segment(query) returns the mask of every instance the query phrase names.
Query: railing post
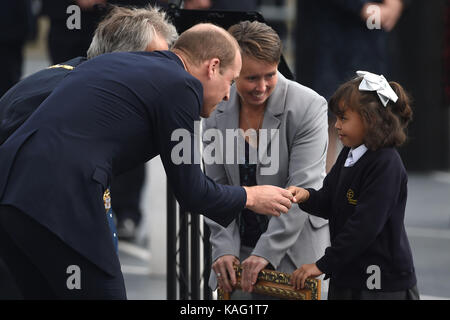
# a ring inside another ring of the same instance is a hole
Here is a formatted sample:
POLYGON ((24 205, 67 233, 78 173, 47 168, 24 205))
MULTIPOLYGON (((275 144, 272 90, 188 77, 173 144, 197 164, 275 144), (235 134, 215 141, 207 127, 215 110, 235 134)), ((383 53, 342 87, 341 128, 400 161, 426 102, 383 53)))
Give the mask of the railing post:
POLYGON ((212 258, 211 257, 211 246, 209 241, 210 235, 210 231, 208 225, 203 221, 203 248, 204 268, 202 278, 203 276, 203 300, 212 300, 212 290, 210 289, 208 284, 211 271, 212 258))
POLYGON ((168 181, 167 184, 167 189, 166 193, 167 197, 167 256, 167 300, 176 300, 177 275, 176 270, 176 237, 177 233, 176 226, 176 201, 168 181))
POLYGON ((200 264, 201 266, 200 259, 200 218, 198 214, 190 214, 191 222, 190 226, 191 242, 191 299, 196 300, 200 299, 200 264))
POLYGON ((179 219, 180 223, 179 232, 179 279, 178 277, 179 285, 179 293, 180 300, 189 300, 189 237, 189 217, 187 212, 182 208, 180 208, 179 219))
POLYGON ((180 207, 179 214, 179 229, 177 230, 176 219, 177 203, 169 185, 167 188, 167 300, 177 300, 177 286, 179 290, 179 300, 185 300, 192 299, 199 300, 203 290, 203 299, 208 300, 212 300, 212 293, 208 286, 211 262, 211 253, 209 239, 210 234, 208 226, 203 222, 203 235, 201 234, 200 225, 200 216, 197 214, 190 214, 180 207), (203 261, 201 261, 201 250, 203 250, 203 261), (178 270, 179 274, 177 274, 177 265, 180 266, 178 270), (177 252, 177 240, 179 249, 177 252), (203 272, 200 271, 203 265, 203 272))

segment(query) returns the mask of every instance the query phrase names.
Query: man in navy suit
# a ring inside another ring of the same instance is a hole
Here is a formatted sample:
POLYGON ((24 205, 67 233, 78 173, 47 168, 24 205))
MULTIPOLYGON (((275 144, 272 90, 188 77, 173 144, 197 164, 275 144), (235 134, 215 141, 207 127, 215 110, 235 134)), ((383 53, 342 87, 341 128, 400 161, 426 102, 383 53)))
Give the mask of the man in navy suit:
POLYGON ((241 59, 238 44, 224 29, 208 24, 200 24, 184 32, 177 41, 172 51, 105 54, 81 64, 67 76, 38 109, 0 148, 0 256, 8 266, 24 298, 80 298, 125 299, 126 294, 119 262, 114 249, 104 211, 102 196, 112 177, 160 154, 168 178, 182 207, 191 212, 202 214, 226 227, 244 207, 259 213, 277 216, 288 211, 293 196, 286 190, 273 186, 240 187, 218 185, 205 176, 196 162, 176 164, 171 160, 171 153, 177 142, 171 140, 173 131, 180 129, 188 131, 194 146, 194 122, 201 117, 208 117, 218 103, 229 98, 230 84, 240 73, 241 59))
MULTIPOLYGON (((175 26, 170 23, 165 13, 156 7, 136 8, 130 8, 115 6, 110 6, 109 12, 96 28, 91 44, 87 52, 87 58, 90 59, 104 53, 120 51, 141 51, 166 50, 171 46, 178 36, 175 26)), ((60 81, 78 65, 87 59, 83 57, 78 57, 65 62, 60 61, 55 65, 34 74, 21 81, 0 98, 0 145, 4 142, 38 107, 50 94, 60 81)), ((112 208, 115 214, 118 236, 123 239, 132 240, 136 233, 136 228, 139 224, 141 219, 140 200, 145 177, 145 164, 143 163, 134 169, 114 178, 111 184, 112 202, 112 208)))
MULTIPOLYGON (((129 8, 112 6, 107 16, 101 21, 96 30, 87 54, 87 58, 91 59, 103 53, 117 51, 142 51, 167 50, 178 37, 176 29, 168 20, 164 12, 155 7, 137 8, 129 8)), ((0 146, 19 127, 23 124, 64 78, 80 64, 87 60, 83 57, 77 57, 65 62, 57 64, 40 71, 24 79, 10 89, 0 100, 0 146)), ((114 191, 114 201, 113 205, 118 228, 114 222, 111 209, 106 213, 111 227, 111 236, 117 250, 118 238, 123 236, 124 224, 130 217, 135 223, 139 223, 139 210, 140 194, 145 174, 145 163, 136 168, 115 178, 112 184, 114 191)), ((20 294, 12 294, 18 290, 12 289, 14 280, 0 258, 0 298, 19 298, 20 294)))

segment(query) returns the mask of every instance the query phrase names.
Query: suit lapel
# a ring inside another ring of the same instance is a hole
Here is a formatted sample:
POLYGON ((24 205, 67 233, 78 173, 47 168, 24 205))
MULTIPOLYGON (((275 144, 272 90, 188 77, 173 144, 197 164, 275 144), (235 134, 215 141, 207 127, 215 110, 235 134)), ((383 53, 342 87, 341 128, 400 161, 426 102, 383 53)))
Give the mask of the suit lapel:
POLYGON ((239 128, 239 105, 240 107, 239 97, 236 91, 235 86, 232 86, 230 93, 230 100, 227 102, 223 102, 218 106, 217 121, 217 127, 221 132, 223 136, 223 150, 226 152, 223 156, 223 160, 226 161, 226 157, 228 152, 229 156, 233 151, 234 159, 230 165, 226 162, 224 166, 227 173, 231 180, 231 185, 240 185, 239 166, 236 161, 236 156, 237 152, 236 143, 232 144, 234 150, 226 150, 226 130, 229 129, 234 130, 239 128))
POLYGON ((281 118, 284 112, 287 89, 287 82, 283 75, 278 71, 278 82, 276 87, 269 99, 264 116, 262 127, 263 130, 260 134, 260 144, 258 152, 258 156, 259 158, 257 171, 259 174, 261 163, 269 165, 267 157, 267 151, 275 138, 280 136, 273 129, 279 129, 281 122, 281 118))

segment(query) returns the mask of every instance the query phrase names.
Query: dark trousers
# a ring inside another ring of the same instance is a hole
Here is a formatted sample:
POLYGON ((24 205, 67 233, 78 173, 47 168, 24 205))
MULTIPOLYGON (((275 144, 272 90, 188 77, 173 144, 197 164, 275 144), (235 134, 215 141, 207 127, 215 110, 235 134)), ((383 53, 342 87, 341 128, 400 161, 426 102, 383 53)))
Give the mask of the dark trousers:
POLYGON ((417 286, 413 286, 412 288, 402 291, 388 292, 375 291, 363 290, 348 288, 344 288, 335 286, 331 278, 330 280, 328 294, 328 300, 419 300, 420 298, 417 286))
POLYGON ((145 164, 143 164, 131 170, 113 178, 111 185, 111 202, 112 208, 117 218, 118 222, 122 221, 128 218, 132 219, 138 226, 142 218, 142 213, 140 207, 140 203, 142 190, 145 180, 145 164))
POLYGON ((0 261, 4 262, 5 269, 4 274, 9 273, 12 279, 9 285, 0 284, 0 297, 15 299, 126 299, 126 292, 122 273, 112 277, 67 245, 54 234, 21 211, 11 206, 0 206, 0 261))
POLYGON ((10 300, 21 299, 22 297, 18 288, 12 276, 9 271, 9 269, 3 261, 4 260, 0 259, 0 301, 3 300, 10 300))

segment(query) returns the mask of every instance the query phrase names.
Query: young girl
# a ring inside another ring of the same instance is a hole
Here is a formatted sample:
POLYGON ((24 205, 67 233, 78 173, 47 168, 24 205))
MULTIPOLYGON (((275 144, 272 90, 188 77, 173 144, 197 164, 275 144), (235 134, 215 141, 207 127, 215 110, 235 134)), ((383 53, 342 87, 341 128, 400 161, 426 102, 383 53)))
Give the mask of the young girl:
POLYGON ((301 209, 313 215, 329 219, 331 242, 325 253, 316 263, 303 265, 293 272, 291 283, 296 288, 303 288, 306 278, 319 276, 323 273, 330 279, 328 299, 419 299, 416 284, 416 279, 411 250, 404 227, 404 217, 407 198, 407 174, 401 159, 395 148, 403 144, 406 139, 405 130, 412 116, 408 95, 397 82, 387 82, 384 77, 366 72, 358 72, 358 77, 340 86, 330 100, 329 107, 337 117, 336 127, 340 138, 344 146, 334 166, 324 181, 322 189, 318 190, 289 187, 301 209))

